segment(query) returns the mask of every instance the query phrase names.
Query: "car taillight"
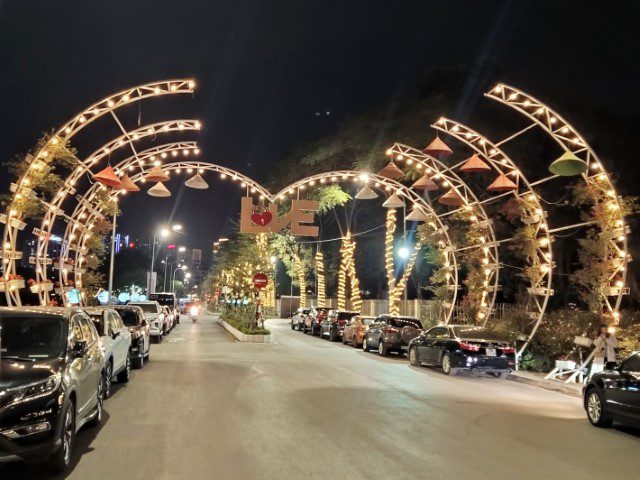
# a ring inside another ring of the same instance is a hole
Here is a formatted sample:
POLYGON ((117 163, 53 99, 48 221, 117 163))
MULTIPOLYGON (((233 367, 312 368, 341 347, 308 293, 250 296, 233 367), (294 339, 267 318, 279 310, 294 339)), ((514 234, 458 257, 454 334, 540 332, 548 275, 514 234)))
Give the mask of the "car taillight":
POLYGON ((466 342, 459 342, 460 348, 463 350, 475 352, 479 352, 480 348, 480 345, 466 342))
POLYGON ((515 348, 513 347, 505 347, 502 349, 504 354, 515 354, 516 352, 515 348))

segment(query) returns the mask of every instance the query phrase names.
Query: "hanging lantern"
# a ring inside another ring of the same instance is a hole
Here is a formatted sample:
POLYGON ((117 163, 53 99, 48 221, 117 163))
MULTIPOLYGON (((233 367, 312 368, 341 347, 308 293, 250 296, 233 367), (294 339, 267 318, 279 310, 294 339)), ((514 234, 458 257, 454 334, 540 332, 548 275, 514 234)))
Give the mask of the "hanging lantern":
POLYGON ((407 221, 424 222, 429 220, 429 217, 416 205, 415 205, 412 210, 409 214, 405 216, 405 220, 407 221))
POLYGON ((171 195, 170 191, 160 182, 158 182, 158 183, 148 190, 147 193, 152 196, 157 197, 170 197, 171 195))
POLYGON ((553 174, 564 177, 580 175, 588 171, 588 164, 573 153, 569 151, 565 151, 562 156, 557 159, 550 165, 549 170, 553 174))
POLYGON ((120 179, 121 183, 120 189, 129 192, 135 192, 140 191, 140 188, 133 182, 129 176, 125 173, 120 179))
POLYGON ((401 198, 396 194, 394 193, 381 205, 385 208, 401 208, 405 206, 405 204, 401 198))
POLYGON ((378 194, 372 189, 367 185, 365 185, 355 194, 355 199, 364 200, 370 200, 378 198, 378 194))
POLYGON ((453 152, 437 135, 436 138, 426 147, 421 151, 425 154, 437 157, 444 157, 451 156, 453 152))
POLYGON ((144 177, 147 181, 154 182, 165 182, 169 180, 169 176, 164 173, 160 167, 153 167, 144 177))
POLYGON ((452 188, 446 193, 439 198, 439 202, 445 205, 452 206, 461 206, 464 202, 461 196, 452 188))
POLYGON ((491 167, 484 162, 480 157, 474 154, 466 160, 464 164, 460 167, 460 171, 468 173, 478 173, 491 171, 491 167))
POLYGON ((208 189, 209 186, 199 173, 196 173, 193 177, 186 181, 185 184, 188 187, 196 189, 208 189))
POLYGON ((121 180, 116 176, 115 172, 111 166, 107 166, 102 170, 92 176, 93 179, 105 185, 115 188, 120 188, 121 184, 121 180))
POLYGON ((417 190, 432 191, 438 190, 440 188, 426 173, 413 183, 411 187, 417 190))
POLYGON ((518 188, 517 184, 512 181, 505 173, 499 175, 493 183, 487 187, 487 191, 498 193, 512 191, 518 188))
POLYGON ((404 176, 404 172, 391 160, 385 167, 378 172, 377 174, 388 178, 397 180, 404 176))

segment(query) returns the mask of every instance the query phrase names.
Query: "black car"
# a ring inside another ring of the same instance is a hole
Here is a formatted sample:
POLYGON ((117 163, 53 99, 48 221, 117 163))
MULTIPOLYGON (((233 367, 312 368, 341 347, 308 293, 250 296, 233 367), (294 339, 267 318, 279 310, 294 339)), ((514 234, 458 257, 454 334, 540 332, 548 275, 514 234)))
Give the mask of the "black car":
POLYGON ((319 331, 320 337, 327 337, 329 341, 338 341, 342 336, 343 331, 347 323, 355 316, 359 314, 359 312, 336 310, 330 310, 325 319, 321 322, 319 331))
POLYGON ((609 427, 614 420, 623 423, 633 424, 636 426, 640 425, 640 352, 635 352, 611 370, 607 370, 591 375, 583 389, 584 406, 588 418, 592 425, 600 427, 609 427))
POLYGON ((85 424, 98 425, 102 419, 103 397, 104 356, 100 347, 98 333, 86 314, 81 309, 34 307, 6 308, 0 310, 0 462, 26 460, 47 461, 51 471, 62 472, 69 466, 76 433, 85 424))
POLYGON ((430 365, 441 366, 445 374, 455 374, 460 370, 470 370, 490 373, 497 377, 506 377, 515 366, 515 348, 508 342, 503 340, 493 332, 478 326, 456 325, 441 325, 432 328, 412 340, 409 345, 409 359, 412 365, 417 366, 425 364, 430 365))
POLYGON ((131 333, 130 362, 134 368, 143 368, 145 360, 149 361, 150 353, 150 328, 145 318, 142 308, 131 305, 118 305, 113 307, 121 317, 125 326, 128 328, 131 333))
POLYGON ((391 351, 403 355, 410 341, 421 333, 423 328, 421 323, 417 318, 404 316, 381 315, 371 324, 364 335, 362 347, 365 352, 372 348, 377 350, 380 356, 387 356, 391 351))

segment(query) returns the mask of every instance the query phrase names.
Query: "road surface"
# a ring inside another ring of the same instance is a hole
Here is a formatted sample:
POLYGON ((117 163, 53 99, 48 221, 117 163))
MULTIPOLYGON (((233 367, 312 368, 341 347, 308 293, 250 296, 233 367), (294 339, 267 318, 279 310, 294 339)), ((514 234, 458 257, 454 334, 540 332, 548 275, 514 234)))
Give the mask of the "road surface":
MULTIPOLYGON (((411 367, 405 358, 386 358, 292 331, 285 321, 271 321, 274 344, 243 344, 235 341, 208 316, 195 324, 182 322, 160 345, 152 345, 151 360, 126 386, 114 385, 112 397, 106 401, 104 423, 97 429, 85 429, 78 435, 72 470, 65 478, 81 480, 248 479, 491 479, 638 479, 640 432, 629 429, 596 429, 588 424, 578 399, 507 380, 468 376, 448 377, 436 370, 411 367)), ((0 468, 0 479, 31 479, 48 478, 37 465, 14 464, 0 468)))

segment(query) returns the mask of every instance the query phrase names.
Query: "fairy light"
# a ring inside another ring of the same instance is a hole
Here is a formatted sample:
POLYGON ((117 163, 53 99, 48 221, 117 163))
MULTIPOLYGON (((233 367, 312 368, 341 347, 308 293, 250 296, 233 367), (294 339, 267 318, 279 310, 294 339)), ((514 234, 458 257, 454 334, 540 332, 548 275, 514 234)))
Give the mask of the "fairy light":
POLYGON ((318 249, 315 256, 316 271, 317 287, 317 307, 324 307, 326 303, 326 291, 325 280, 324 261, 324 257, 322 252, 318 249))

